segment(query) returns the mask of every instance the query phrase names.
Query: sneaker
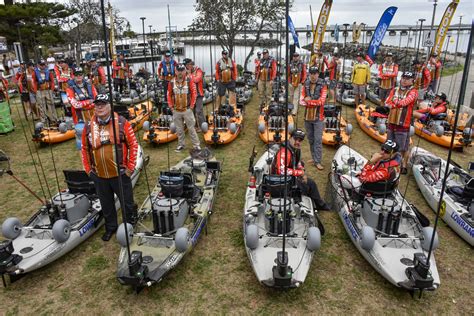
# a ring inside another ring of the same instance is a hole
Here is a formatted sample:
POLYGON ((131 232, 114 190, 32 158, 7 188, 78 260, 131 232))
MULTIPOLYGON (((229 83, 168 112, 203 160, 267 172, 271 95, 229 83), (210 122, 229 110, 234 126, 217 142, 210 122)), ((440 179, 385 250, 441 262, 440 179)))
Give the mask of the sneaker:
POLYGON ((316 163, 316 165, 315 165, 318 170, 323 170, 324 168, 320 163, 316 163))
POLYGON ((201 151, 201 147, 197 146, 198 147, 194 147, 193 150, 194 152, 198 152, 201 151))
POLYGON ((185 147, 181 145, 179 145, 175 150, 175 152, 182 152, 180 151, 184 150, 185 147))
POLYGON ((402 167, 400 173, 403 174, 407 174, 408 171, 406 167, 402 167))

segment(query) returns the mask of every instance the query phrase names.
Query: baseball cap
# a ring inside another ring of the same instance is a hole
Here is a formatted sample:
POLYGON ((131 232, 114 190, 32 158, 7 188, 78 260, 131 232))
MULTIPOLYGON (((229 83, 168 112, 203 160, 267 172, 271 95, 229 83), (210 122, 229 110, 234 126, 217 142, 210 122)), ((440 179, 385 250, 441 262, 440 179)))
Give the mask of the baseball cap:
POLYGON ((95 104, 102 103, 108 103, 110 102, 110 98, 108 94, 98 94, 95 99, 93 103, 95 104))

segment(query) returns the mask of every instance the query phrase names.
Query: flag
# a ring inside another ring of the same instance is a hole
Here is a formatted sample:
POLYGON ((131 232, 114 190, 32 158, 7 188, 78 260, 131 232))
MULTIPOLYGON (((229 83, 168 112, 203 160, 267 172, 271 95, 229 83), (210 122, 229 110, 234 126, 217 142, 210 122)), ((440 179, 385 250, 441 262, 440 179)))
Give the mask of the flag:
POLYGON ((325 0, 321 8, 320 14, 318 19, 316 28, 313 33, 312 55, 313 53, 314 55, 315 48, 319 50, 322 44, 326 27, 328 21, 331 8, 333 0, 325 0))
POLYGON ((292 34, 294 43, 296 47, 300 48, 298 37, 297 32, 296 34, 295 28, 290 16, 288 14, 288 19, 287 21, 289 30, 291 33, 292 34))
POLYGON ((334 38, 337 43, 339 40, 339 26, 336 24, 334 28, 334 38))
POLYGON ((453 0, 448 6, 443 16, 436 32, 435 43, 431 50, 431 54, 435 53, 439 55, 441 54, 444 41, 446 36, 452 19, 456 10, 459 0, 453 0))
POLYGON ((371 61, 375 59, 375 56, 382 42, 384 36, 398 8, 396 7, 388 7, 384 12, 381 17, 377 26, 373 34, 368 48, 367 55, 366 59, 371 60, 371 61))

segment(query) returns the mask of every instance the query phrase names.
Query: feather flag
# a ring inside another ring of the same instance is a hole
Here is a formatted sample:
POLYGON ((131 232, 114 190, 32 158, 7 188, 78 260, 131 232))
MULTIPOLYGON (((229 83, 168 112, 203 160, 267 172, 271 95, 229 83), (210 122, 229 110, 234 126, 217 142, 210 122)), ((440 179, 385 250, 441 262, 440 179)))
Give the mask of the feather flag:
POLYGON ((334 28, 334 38, 337 43, 339 40, 339 26, 336 24, 334 28))
POLYGON ((398 8, 396 7, 389 7, 384 11, 374 32, 369 45, 367 53, 366 60, 370 63, 368 64, 373 64, 373 60, 382 42, 384 36, 398 8))
POLYGON ((323 40, 325 31, 329 17, 330 12, 333 0, 325 0, 321 8, 320 14, 318 19, 316 28, 313 33, 312 54, 314 54, 316 48, 318 51, 321 47, 323 40))
POLYGON ((292 34, 294 43, 296 47, 300 48, 298 36, 295 30, 295 29, 294 25, 290 16, 288 14, 288 19, 287 21, 289 30, 291 33, 292 34))
POLYGON ((435 45, 432 47, 431 54, 435 53, 439 55, 441 54, 444 41, 446 36, 453 17, 455 13, 459 0, 453 0, 448 6, 443 16, 436 32, 435 45))

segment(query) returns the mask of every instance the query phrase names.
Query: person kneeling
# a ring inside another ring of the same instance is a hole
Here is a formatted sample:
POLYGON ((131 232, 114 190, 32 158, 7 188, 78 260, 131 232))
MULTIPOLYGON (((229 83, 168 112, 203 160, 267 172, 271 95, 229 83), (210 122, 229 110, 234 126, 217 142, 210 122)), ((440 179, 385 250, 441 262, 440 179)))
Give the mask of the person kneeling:
POLYGON ((272 163, 271 172, 272 174, 283 175, 285 174, 285 168, 287 176, 295 176, 297 180, 297 184, 302 193, 303 194, 309 196, 315 204, 318 210, 330 210, 330 208, 321 197, 317 185, 314 180, 308 177, 305 173, 303 161, 301 159, 301 145, 305 137, 305 132, 301 129, 296 129, 291 134, 290 139, 286 142, 281 144, 281 146, 272 163))

